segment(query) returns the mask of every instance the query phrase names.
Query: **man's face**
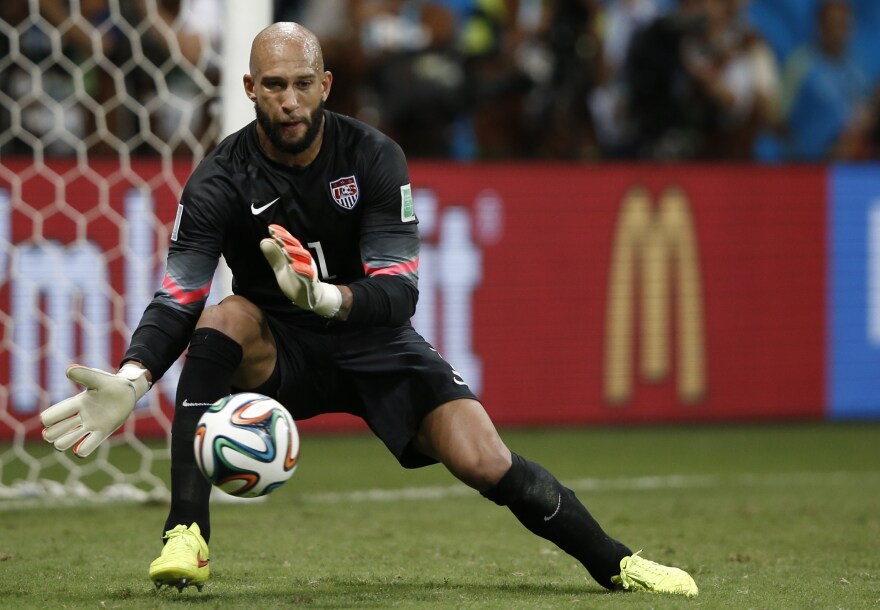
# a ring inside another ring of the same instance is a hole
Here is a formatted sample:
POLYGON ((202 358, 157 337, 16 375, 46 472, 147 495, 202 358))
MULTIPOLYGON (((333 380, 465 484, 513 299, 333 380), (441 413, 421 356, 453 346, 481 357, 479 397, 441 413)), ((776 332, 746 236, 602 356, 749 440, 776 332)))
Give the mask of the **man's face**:
POLYGON ((332 78, 329 72, 316 70, 313 62, 307 60, 295 44, 273 46, 260 56, 260 68, 256 74, 245 79, 247 93, 254 103, 258 123, 273 146, 280 152, 295 155, 307 150, 319 135, 323 120, 323 103, 328 93, 332 78))
POLYGON ((319 133, 323 122, 323 100, 318 105, 307 117, 296 118, 292 123, 290 119, 273 119, 257 100, 255 104, 256 117, 260 126, 266 134, 273 146, 280 151, 295 155, 305 151, 313 144, 319 133))

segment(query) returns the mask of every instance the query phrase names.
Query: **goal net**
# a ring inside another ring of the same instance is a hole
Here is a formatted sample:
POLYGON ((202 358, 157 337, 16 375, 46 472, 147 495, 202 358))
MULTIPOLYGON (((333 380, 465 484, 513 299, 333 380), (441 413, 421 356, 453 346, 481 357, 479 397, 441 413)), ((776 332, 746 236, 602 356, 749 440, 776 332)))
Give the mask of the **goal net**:
MULTIPOLYGON (((64 375, 71 362, 112 371, 117 367, 133 329, 163 274, 164 253, 180 192, 191 170, 224 133, 220 99, 224 94, 223 67, 229 67, 219 43, 234 40, 246 66, 247 45, 255 30, 269 22, 271 0, 241 3, 239 16, 221 0, 21 0, 0 3, 0 341, 0 508, 46 498, 56 501, 163 498, 167 491, 162 474, 168 470, 168 435, 179 362, 140 403, 124 427, 86 460, 55 451, 40 439, 39 411, 79 391, 64 375)), ((243 98, 239 76, 234 76, 236 94, 243 98)), ((239 117, 234 129, 250 119, 239 117)))

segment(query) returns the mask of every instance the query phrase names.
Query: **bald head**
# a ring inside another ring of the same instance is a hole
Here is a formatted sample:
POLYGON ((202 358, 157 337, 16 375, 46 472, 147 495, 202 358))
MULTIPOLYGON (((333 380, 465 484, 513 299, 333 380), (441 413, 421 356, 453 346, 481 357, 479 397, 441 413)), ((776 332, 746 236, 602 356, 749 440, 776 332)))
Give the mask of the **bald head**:
POLYGON ((256 78, 263 70, 267 63, 282 57, 292 61, 309 65, 317 74, 324 71, 323 57, 319 41, 311 31, 296 23, 290 22, 279 22, 271 25, 259 32, 253 41, 250 55, 249 66, 251 75, 256 78))

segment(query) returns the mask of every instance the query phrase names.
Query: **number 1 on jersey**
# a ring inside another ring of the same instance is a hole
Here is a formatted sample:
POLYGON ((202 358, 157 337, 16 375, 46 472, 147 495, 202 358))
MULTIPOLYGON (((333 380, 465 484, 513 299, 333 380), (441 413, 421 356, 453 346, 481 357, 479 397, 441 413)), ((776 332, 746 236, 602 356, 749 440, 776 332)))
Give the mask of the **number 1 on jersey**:
POLYGON ((329 275, 323 250, 320 241, 315 242, 307 242, 307 246, 315 251, 320 275, 323 280, 327 280, 335 278, 335 275, 329 275))

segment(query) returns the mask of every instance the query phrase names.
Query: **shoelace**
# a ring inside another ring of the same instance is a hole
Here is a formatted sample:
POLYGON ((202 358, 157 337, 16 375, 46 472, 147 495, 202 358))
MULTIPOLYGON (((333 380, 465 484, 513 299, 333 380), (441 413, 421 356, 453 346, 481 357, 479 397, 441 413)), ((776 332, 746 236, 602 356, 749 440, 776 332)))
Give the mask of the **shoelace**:
POLYGON ((625 589, 628 588, 634 583, 644 584, 649 582, 649 577, 653 577, 655 581, 660 579, 666 574, 661 570, 655 569, 656 564, 649 560, 639 557, 642 549, 631 555, 627 562, 626 567, 620 571, 621 581, 625 589), (630 568, 631 561, 637 557, 639 560, 630 568), (635 576, 629 573, 631 570, 636 573, 635 576))
POLYGON ((170 540, 185 534, 188 533, 188 528, 183 525, 178 525, 171 530, 165 532, 164 538, 170 540))
POLYGON ((687 584, 688 576, 679 569, 667 567, 639 556, 641 550, 628 557, 626 567, 622 568, 619 576, 612 579, 617 578, 617 583, 625 589, 630 589, 656 591, 662 585, 662 591, 670 593, 681 593, 691 596, 696 595, 697 591, 694 584, 687 584), (632 562, 633 558, 638 560, 632 562))
POLYGON ((197 545, 195 538, 191 533, 186 526, 178 525, 173 529, 166 532, 164 536, 167 540, 162 554, 167 556, 169 555, 182 553, 191 554, 197 545))

